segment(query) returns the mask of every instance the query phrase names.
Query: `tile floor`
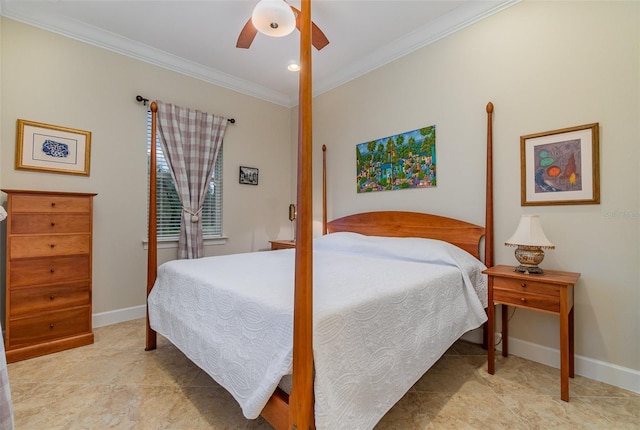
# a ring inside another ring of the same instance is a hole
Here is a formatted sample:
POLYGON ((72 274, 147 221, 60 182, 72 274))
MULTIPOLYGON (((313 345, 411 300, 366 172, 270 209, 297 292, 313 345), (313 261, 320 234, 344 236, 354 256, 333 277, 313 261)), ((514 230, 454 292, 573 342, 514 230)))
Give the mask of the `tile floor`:
MULTIPOLYGON (((144 320, 140 319, 95 329, 95 344, 11 364, 8 368, 17 430, 132 429, 186 429, 270 429, 263 419, 246 420, 229 394, 215 383, 166 340, 159 336, 157 351, 144 352, 144 320)), ((559 370, 516 357, 497 358, 496 375, 487 375, 486 351, 475 345, 459 341, 451 348, 380 421, 375 430, 455 429, 640 429, 640 395, 579 376, 570 381, 570 403, 560 401, 559 370)))

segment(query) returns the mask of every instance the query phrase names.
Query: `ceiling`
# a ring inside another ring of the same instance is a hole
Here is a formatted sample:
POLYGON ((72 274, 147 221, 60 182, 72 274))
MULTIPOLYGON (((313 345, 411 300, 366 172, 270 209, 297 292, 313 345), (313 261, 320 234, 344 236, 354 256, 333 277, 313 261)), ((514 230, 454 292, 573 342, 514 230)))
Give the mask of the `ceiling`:
MULTIPOLYGON (((281 38, 272 38, 258 33, 250 49, 239 49, 235 47, 238 36, 258 0, 202 0, 196 1, 112 0, 0 0, 0 12, 3 16, 98 46, 246 94, 288 107, 297 105, 298 74, 287 70, 288 64, 299 57, 299 35, 298 31, 281 38)), ((330 44, 320 51, 312 50, 314 96, 327 91, 504 9, 520 0, 313 0, 312 5, 312 18, 329 39, 330 44)), ((300 0, 288 0, 289 4, 300 9, 300 0)))

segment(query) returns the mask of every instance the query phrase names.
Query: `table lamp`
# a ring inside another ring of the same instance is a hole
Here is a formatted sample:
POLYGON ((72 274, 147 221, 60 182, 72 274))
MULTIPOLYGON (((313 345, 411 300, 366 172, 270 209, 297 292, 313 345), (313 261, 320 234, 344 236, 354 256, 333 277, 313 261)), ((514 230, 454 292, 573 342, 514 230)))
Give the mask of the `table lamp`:
POLYGON ((543 248, 550 249, 556 248, 548 239, 542 230, 539 215, 522 215, 518 226, 515 232, 505 243, 506 246, 512 246, 516 247, 515 256, 520 265, 515 268, 515 271, 530 274, 543 274, 543 270, 537 266, 544 260, 544 253, 543 248))

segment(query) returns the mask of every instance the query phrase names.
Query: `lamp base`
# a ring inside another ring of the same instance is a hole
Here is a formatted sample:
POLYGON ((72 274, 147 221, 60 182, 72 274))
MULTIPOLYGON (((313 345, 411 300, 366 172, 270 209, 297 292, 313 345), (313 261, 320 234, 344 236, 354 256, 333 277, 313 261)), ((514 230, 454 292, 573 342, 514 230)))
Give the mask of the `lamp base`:
POLYGON ((533 246, 519 245, 515 251, 515 256, 520 265, 516 267, 515 271, 530 274, 541 274, 544 272, 537 266, 544 260, 544 251, 538 246, 533 246))
POLYGON ((542 269, 536 266, 528 266, 520 265, 516 267, 515 267, 514 271, 517 272, 528 274, 542 274, 544 273, 542 269))

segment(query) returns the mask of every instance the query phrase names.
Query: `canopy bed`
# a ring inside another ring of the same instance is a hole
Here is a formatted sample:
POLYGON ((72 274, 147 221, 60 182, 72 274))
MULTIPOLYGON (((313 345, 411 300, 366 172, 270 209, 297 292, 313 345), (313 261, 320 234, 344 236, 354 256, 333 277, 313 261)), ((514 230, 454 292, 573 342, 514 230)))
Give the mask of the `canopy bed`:
MULTIPOLYGON (((301 59, 297 189, 296 248, 189 260, 176 260, 157 266, 154 192, 149 197, 149 246, 146 350, 156 348, 156 330, 166 337, 234 396, 249 419, 262 415, 275 429, 350 428, 371 428, 462 333, 480 326, 486 319, 486 278, 480 273, 484 267, 480 262, 480 239, 485 236, 484 263, 489 267, 493 263, 492 132, 492 103, 488 104, 486 211, 486 227, 436 215, 388 211, 357 214, 326 222, 326 158, 323 151, 323 235, 314 241, 312 228, 311 137, 311 31, 310 0, 303 0, 300 16, 301 59)), ((152 139, 155 139, 155 118, 157 106, 152 104, 152 139)), ((155 190, 155 169, 151 168, 150 189, 155 190)), ((151 165, 155 166, 155 153, 151 150, 151 165)))

